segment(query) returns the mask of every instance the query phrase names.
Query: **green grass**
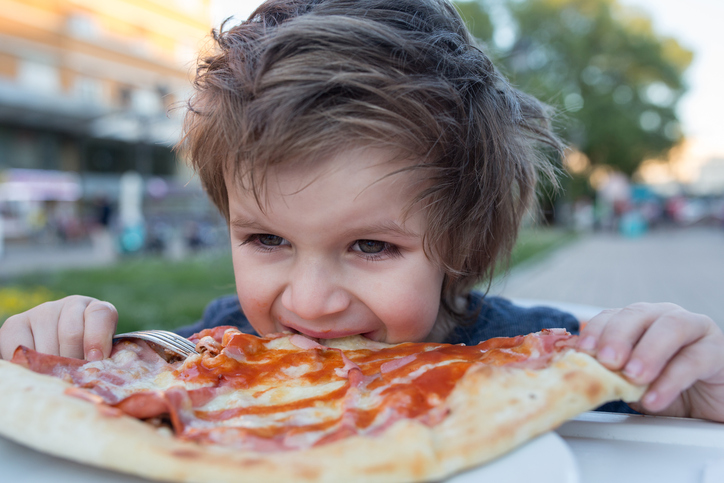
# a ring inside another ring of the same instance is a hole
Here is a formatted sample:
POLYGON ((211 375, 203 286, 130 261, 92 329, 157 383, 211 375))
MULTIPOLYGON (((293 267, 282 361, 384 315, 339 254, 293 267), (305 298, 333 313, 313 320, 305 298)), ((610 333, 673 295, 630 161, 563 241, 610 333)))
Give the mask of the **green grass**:
MULTIPOLYGON (((46 274, 22 277, 0 286, 0 322, 12 314, 21 312, 47 300, 52 300, 73 294, 81 294, 108 301, 115 305, 119 313, 119 332, 151 328, 163 328, 170 329, 192 323, 199 320, 206 304, 215 298, 235 291, 231 258, 228 254, 198 256, 177 262, 154 258, 142 258, 127 260, 112 267, 99 269, 62 271, 46 274)), ((574 239, 575 235, 567 231, 548 229, 526 229, 521 232, 511 259, 511 267, 540 257, 574 239)))
POLYGON ((119 313, 118 331, 126 331, 150 328, 172 328, 192 323, 199 320, 207 303, 219 296, 235 292, 231 255, 204 255, 177 262, 154 258, 142 258, 125 261, 114 266, 100 269, 71 270, 17 278, 12 283, 0 288, 0 321, 11 315, 10 310, 19 308, 24 311, 39 302, 37 293, 46 294, 46 300, 61 298, 67 295, 80 294, 108 301, 115 305, 119 313), (2 303, 2 293, 8 294, 4 309, 2 303))
POLYGON ((521 230, 516 244, 512 253, 510 265, 511 268, 524 262, 534 261, 539 257, 544 256, 551 251, 572 241, 576 238, 576 234, 572 231, 550 228, 529 228, 521 230))

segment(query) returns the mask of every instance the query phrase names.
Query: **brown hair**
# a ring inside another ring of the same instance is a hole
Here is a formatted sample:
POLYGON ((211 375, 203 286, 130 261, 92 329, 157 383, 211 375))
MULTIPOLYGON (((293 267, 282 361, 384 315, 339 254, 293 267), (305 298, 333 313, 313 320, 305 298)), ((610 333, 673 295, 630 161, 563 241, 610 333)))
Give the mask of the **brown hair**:
POLYGON ((538 172, 553 176, 553 167, 536 147, 542 143, 560 151, 561 144, 551 132, 544 105, 510 86, 471 37, 454 7, 445 0, 268 0, 246 21, 225 31, 213 31, 216 49, 200 61, 185 123, 185 141, 192 163, 209 195, 228 220, 228 201, 224 176, 231 169, 238 180, 246 180, 258 200, 267 167, 332 154, 351 147, 368 146, 391 148, 417 161, 413 169, 423 169, 430 185, 415 199, 426 204, 429 224, 424 243, 428 256, 440 263, 446 273, 441 296, 441 320, 461 321, 468 317, 467 304, 458 303, 478 282, 491 280, 497 260, 509 257, 522 217, 533 199, 538 172))

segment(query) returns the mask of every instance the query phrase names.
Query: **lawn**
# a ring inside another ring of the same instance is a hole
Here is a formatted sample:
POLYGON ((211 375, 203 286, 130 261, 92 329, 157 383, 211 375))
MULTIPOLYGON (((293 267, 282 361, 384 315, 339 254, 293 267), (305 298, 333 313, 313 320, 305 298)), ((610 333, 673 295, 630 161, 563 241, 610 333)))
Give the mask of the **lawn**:
POLYGON ((511 257, 510 268, 525 262, 532 262, 558 248, 572 241, 576 238, 575 232, 568 230, 545 228, 529 228, 521 230, 511 257))
POLYGON ((107 268, 61 271, 48 274, 28 276, 15 279, 12 283, 0 287, 0 321, 15 313, 25 310, 45 300, 51 300, 74 294, 83 294, 113 303, 119 311, 119 332, 149 328, 172 328, 192 323, 199 319, 206 304, 217 296, 234 293, 235 289, 230 255, 198 255, 178 263, 158 258, 140 258, 129 260, 107 268))
MULTIPOLYGON (((199 255, 183 261, 174 262, 157 258, 138 258, 127 260, 109 268, 63 271, 46 274, 21 277, 0 286, 0 321, 15 313, 24 311, 40 303, 73 294, 81 294, 112 302, 119 311, 119 332, 149 328, 172 328, 192 323, 199 319, 206 304, 216 297, 235 292, 230 255, 218 254, 199 255)), ((575 235, 567 231, 546 229, 528 229, 522 231, 512 256, 511 267, 524 262, 531 261, 572 240, 575 235)))

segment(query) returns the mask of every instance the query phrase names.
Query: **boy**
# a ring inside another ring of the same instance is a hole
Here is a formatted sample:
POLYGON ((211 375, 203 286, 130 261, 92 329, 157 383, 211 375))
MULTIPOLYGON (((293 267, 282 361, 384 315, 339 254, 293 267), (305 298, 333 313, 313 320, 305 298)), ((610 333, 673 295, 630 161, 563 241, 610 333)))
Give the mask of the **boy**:
MULTIPOLYGON (((229 222, 237 296, 212 303, 201 322, 187 331, 231 322, 261 335, 288 330, 321 339, 357 334, 389 343, 429 340, 473 344, 483 339, 558 327, 578 331, 574 317, 547 309, 523 310, 503 300, 471 292, 473 285, 491 278, 496 260, 510 253, 522 215, 532 197, 537 174, 551 175, 553 169, 534 147, 542 142, 559 150, 560 144, 548 128, 545 111, 537 101, 511 88, 474 44, 454 8, 443 0, 268 0, 246 23, 214 36, 219 49, 201 62, 186 120, 186 140, 193 164, 210 196, 229 222)), ((596 356, 607 368, 622 370, 634 383, 652 385, 636 409, 643 412, 724 420, 724 336, 711 319, 668 304, 641 304, 605 312, 592 319, 580 336, 579 348, 596 356)), ((109 355, 117 314, 112 304, 74 295, 9 318, 0 331, 0 356, 9 359, 19 344, 47 353, 98 360, 109 355)))

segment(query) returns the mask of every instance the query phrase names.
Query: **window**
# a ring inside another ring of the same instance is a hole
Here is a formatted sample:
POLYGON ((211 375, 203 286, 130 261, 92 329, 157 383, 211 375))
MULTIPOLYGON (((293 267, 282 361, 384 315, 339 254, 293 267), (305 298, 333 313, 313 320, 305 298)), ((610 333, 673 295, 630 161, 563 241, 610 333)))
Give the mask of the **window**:
POLYGON ((25 88, 43 93, 56 93, 60 91, 60 77, 58 69, 54 66, 47 64, 24 59, 20 62, 18 74, 18 81, 21 86, 25 88))

